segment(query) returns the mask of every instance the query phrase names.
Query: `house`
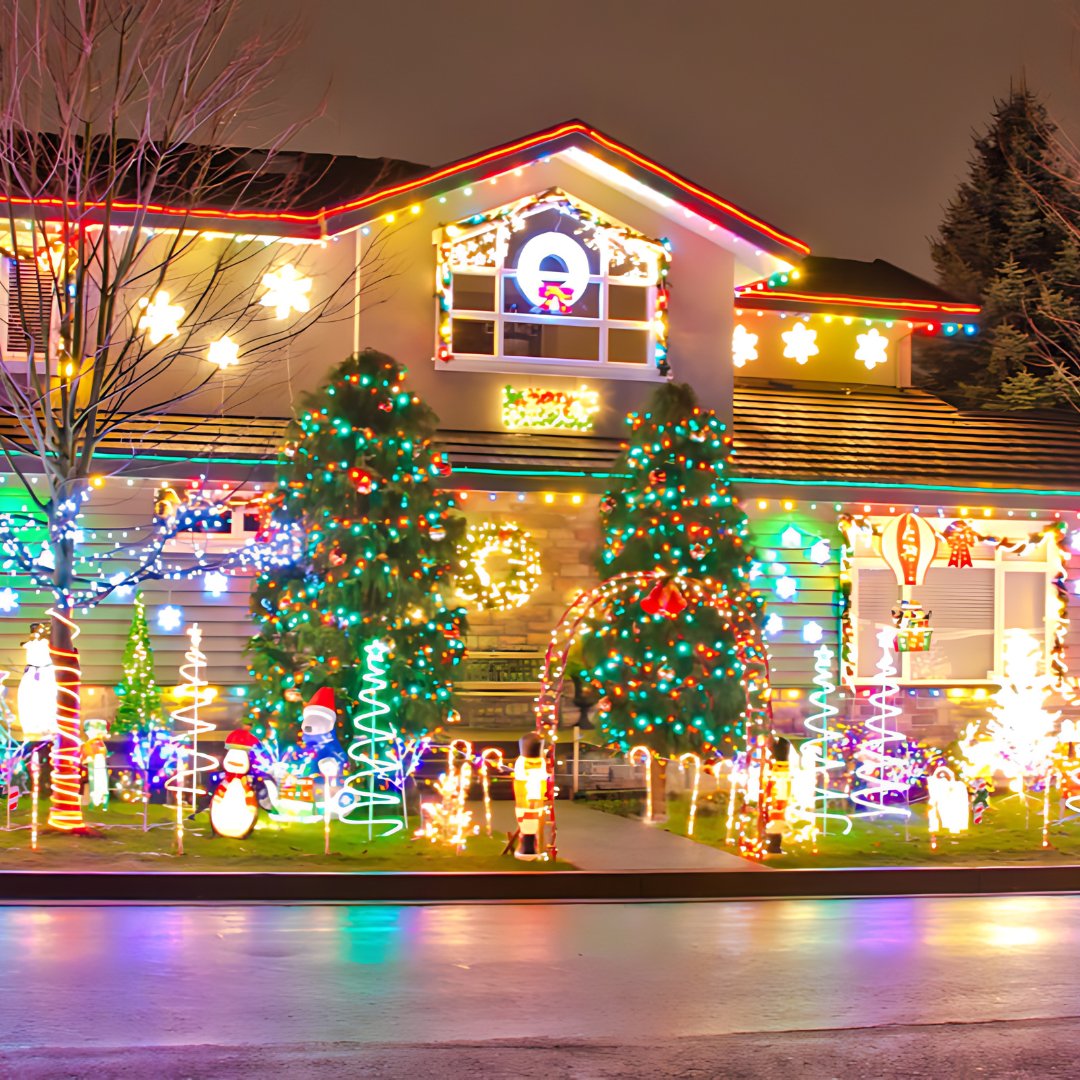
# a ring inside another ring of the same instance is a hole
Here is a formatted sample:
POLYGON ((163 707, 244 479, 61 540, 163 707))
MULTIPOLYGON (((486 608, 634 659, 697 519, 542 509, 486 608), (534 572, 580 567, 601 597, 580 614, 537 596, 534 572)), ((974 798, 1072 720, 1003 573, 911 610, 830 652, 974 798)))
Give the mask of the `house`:
MULTIPOLYGON (((736 484, 751 521, 770 612, 768 631, 778 723, 795 726, 806 712, 819 645, 835 650, 858 711, 878 660, 876 633, 901 597, 877 535, 904 513, 916 513, 936 537, 924 584, 904 586, 903 597, 931 612, 931 647, 899 657, 911 734, 947 740, 986 696, 1001 668, 1004 632, 1019 627, 1039 635, 1049 665, 1063 673, 1070 667, 1070 526, 1080 509, 1080 439, 1069 417, 968 414, 911 385, 911 351, 920 334, 977 334, 979 312, 894 266, 813 256, 804 242, 577 120, 437 168, 346 160, 327 162, 300 207, 201 208, 198 225, 214 237, 262 235, 319 297, 351 282, 353 297, 237 383, 228 373, 184 403, 184 412, 140 414, 110 435, 84 525, 99 548, 131 544, 159 489, 215 491, 230 504, 214 531, 196 530, 168 542, 179 566, 194 550, 227 551, 255 535, 272 459, 294 402, 349 353, 366 346, 388 352, 408 367, 411 386, 440 414, 440 441, 454 466, 450 481, 471 524, 517 526, 543 569, 519 607, 471 613, 470 656, 458 687, 466 726, 522 728, 530 723, 538 663, 553 627, 578 591, 596 581, 597 501, 611 483, 624 417, 667 377, 692 383, 704 403, 734 424, 736 484)), ((146 585, 160 683, 172 684, 185 647, 184 623, 200 622, 221 716, 241 717, 246 689, 247 579, 243 573, 146 585)), ((89 712, 109 713, 130 613, 130 596, 115 595, 85 616, 81 644, 89 712)), ((0 662, 18 673, 25 627, 48 603, 16 576, 0 595, 0 662)), ((8 258, 1 335, 9 353, 20 337, 12 297, 26 263, 8 258)), ((0 476, 0 513, 25 505, 25 495, 11 474, 0 476)), ((170 207, 155 207, 147 221, 166 232, 176 222, 170 207)), ((189 377, 199 358, 184 358, 175 378, 189 377)), ((487 552, 496 575, 502 557, 497 543, 487 552)), ((3 420, 0 435, 17 442, 19 432, 3 420)))

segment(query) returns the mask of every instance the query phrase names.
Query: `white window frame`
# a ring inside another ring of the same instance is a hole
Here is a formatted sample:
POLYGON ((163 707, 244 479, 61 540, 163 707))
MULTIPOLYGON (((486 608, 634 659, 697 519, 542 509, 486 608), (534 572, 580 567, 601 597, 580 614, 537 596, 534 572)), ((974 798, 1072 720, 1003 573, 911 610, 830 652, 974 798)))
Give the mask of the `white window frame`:
MULTIPOLYGON (((898 670, 897 681, 903 686, 917 687, 958 686, 985 686, 999 681, 995 674, 1002 671, 1002 656, 1005 631, 1003 582, 1005 575, 1023 572, 1040 574, 1043 578, 1043 646, 1044 670, 1048 670, 1054 638, 1053 627, 1058 615, 1058 600, 1054 584, 1057 562, 1048 552, 1053 539, 1047 535, 1042 541, 1042 557, 1037 559, 1009 559, 1004 549, 996 546, 992 558, 980 557, 982 552, 973 549, 973 568, 994 569, 993 666, 985 678, 915 679, 911 677, 911 654, 895 654, 898 670)), ((850 619, 857 638, 859 623, 859 576, 863 569, 888 570, 880 556, 854 556, 851 561, 851 578, 852 582, 850 619)), ((856 683, 862 686, 874 683, 873 675, 860 673, 871 670, 875 661, 856 655, 856 683)), ((913 587, 897 586, 897 599, 912 599, 913 587)), ((932 568, 943 568, 946 564, 939 554, 932 564, 932 568)), ((966 569, 956 568, 954 572, 962 575, 966 569)), ((979 528, 987 527, 979 522, 979 528)))
MULTIPOLYGON (((574 326, 596 329, 599 335, 598 360, 590 360, 519 356, 496 351, 491 354, 455 353, 449 363, 434 360, 437 368, 512 374, 526 372, 536 374, 587 374, 596 378, 659 382, 667 381, 655 363, 656 333, 655 324, 658 283, 643 284, 611 278, 607 272, 609 256, 608 245, 601 240, 598 245, 598 273, 589 275, 589 283, 599 285, 598 315, 594 317, 505 312, 505 279, 516 277, 516 269, 505 266, 505 250, 499 246, 497 267, 462 267, 459 271, 450 266, 450 274, 495 278, 494 311, 476 311, 451 308, 449 312, 436 311, 437 325, 448 317, 451 324, 451 341, 455 321, 494 323, 495 340, 501 345, 504 341, 504 325, 510 323, 574 326), (608 332, 615 328, 647 332, 647 360, 641 364, 610 361, 608 357, 608 332), (613 281, 617 286, 647 289, 646 318, 641 321, 608 318, 609 288, 613 281)), ((502 225, 487 222, 475 229, 457 234, 453 239, 456 243, 502 225)), ((446 238, 446 229, 436 233, 436 250, 446 238)))

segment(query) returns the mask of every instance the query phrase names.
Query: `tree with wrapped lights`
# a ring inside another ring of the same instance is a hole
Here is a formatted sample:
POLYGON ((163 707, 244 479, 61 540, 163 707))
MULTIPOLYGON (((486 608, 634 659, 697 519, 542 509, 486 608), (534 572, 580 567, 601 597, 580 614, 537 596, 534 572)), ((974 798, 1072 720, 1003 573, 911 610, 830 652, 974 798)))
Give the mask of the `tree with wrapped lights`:
POLYGON ((251 671, 256 680, 251 711, 258 731, 297 724, 304 703, 320 686, 331 686, 346 710, 356 711, 363 686, 365 645, 376 639, 390 646, 383 662, 391 720, 398 729, 418 735, 444 721, 451 706, 451 672, 464 656, 464 611, 447 604, 455 545, 464 532, 464 519, 453 512, 453 498, 437 486, 450 467, 431 443, 438 418, 405 385, 405 372, 391 357, 367 349, 340 365, 321 389, 305 398, 278 458, 275 520, 297 536, 303 550, 294 565, 267 570, 258 580, 252 594, 252 611, 260 631, 250 644, 251 671))
POLYGON ((601 504, 602 543, 595 565, 604 579, 625 572, 659 571, 669 575, 615 598, 608 618, 593 626, 582 642, 583 676, 602 696, 598 713, 605 740, 625 750, 639 743, 666 757, 689 750, 703 752, 741 742, 747 706, 746 674, 737 647, 737 634, 750 635, 760 619, 763 600, 749 585, 750 553, 746 518, 729 489, 726 477, 732 441, 715 413, 701 409, 692 388, 684 384, 666 384, 656 391, 646 411, 629 415, 630 436, 615 471, 630 477, 620 489, 606 493, 601 504), (731 609, 711 602, 725 593, 731 609), (680 584, 680 576, 705 587, 680 584))
POLYGON ((164 720, 160 692, 155 677, 153 654, 143 595, 140 591, 134 598, 131 626, 122 659, 123 675, 115 689, 118 699, 117 711, 112 727, 113 733, 145 732, 161 727, 164 720))

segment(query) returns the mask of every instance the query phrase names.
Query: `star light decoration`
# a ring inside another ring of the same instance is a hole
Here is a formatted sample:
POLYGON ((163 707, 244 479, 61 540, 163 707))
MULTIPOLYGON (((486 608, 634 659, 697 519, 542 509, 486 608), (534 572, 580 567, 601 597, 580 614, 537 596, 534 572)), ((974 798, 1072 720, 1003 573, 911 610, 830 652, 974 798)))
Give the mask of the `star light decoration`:
POLYGON ((883 335, 874 327, 865 333, 857 335, 858 346, 855 353, 855 359, 863 362, 868 370, 873 370, 876 365, 885 363, 887 359, 887 350, 889 343, 889 339, 883 335))
POLYGON ((144 331, 150 345, 155 346, 179 333, 180 323, 184 315, 184 307, 170 303, 169 293, 159 290, 151 300, 145 297, 138 300, 138 306, 142 313, 137 321, 137 330, 144 331))
POLYGON ((5 587, 0 592, 0 612, 7 614, 18 610, 20 602, 18 593, 10 587, 5 587))
POLYGON ((239 364, 239 345, 226 335, 210 343, 207 353, 207 360, 216 365, 222 370, 239 364))
POLYGON ((269 272, 262 277, 261 283, 268 291, 259 299, 262 306, 275 308, 276 318, 285 319, 294 311, 301 314, 310 310, 310 299, 308 295, 312 287, 312 279, 300 274, 290 262, 277 270, 269 272))
POLYGON ((813 356, 818 354, 820 350, 816 342, 817 330, 808 329, 803 323, 798 322, 792 329, 781 334, 785 347, 783 353, 784 357, 795 359, 798 364, 803 365, 813 356))
POLYGON ((750 332, 741 324, 737 324, 734 329, 732 343, 732 351, 733 363, 735 367, 742 367, 748 362, 758 359, 757 345, 759 336, 750 332))
POLYGON ((170 604, 159 609, 157 616, 157 622, 160 629, 166 632, 174 632, 179 629, 183 621, 183 613, 182 609, 170 604))

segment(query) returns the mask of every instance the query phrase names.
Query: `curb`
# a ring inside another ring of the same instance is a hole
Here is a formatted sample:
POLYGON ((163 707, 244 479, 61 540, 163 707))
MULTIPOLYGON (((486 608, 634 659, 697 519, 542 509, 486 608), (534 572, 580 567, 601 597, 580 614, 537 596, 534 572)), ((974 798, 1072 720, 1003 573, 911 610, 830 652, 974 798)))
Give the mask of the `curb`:
POLYGON ((831 898, 976 894, 1080 892, 1080 865, 1033 867, 803 869, 760 873, 716 871, 599 872, 594 871, 419 873, 371 872, 294 873, 76 872, 0 871, 0 903, 71 902, 160 903, 386 903, 711 900, 746 899, 831 898))

